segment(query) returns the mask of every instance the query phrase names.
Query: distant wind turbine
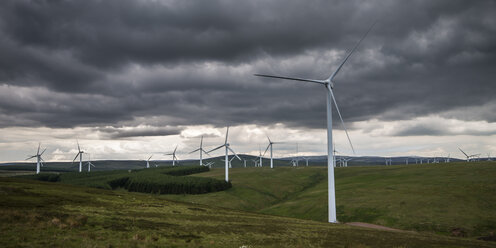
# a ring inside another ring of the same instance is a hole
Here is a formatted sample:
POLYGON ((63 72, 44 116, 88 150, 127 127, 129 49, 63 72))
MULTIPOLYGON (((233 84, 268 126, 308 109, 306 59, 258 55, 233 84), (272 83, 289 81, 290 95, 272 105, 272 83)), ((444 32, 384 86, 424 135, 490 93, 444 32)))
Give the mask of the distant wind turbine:
POLYGON ((74 162, 78 157, 79 155, 79 172, 82 172, 82 156, 84 152, 84 151, 81 150, 78 142, 77 140, 78 152, 74 159, 72 163, 74 163, 74 162))
POLYGON ((175 164, 177 161, 178 160, 176 156, 176 151, 178 146, 176 144, 176 146, 173 152, 168 154, 164 154, 167 155, 172 155, 172 162, 173 164, 171 165, 175 166, 175 164))
POLYGON ((213 162, 208 162, 204 165, 206 166, 210 168, 211 168, 211 166, 216 162, 211 161, 213 162))
POLYGON ((223 147, 225 147, 225 181, 228 182, 229 182, 229 164, 228 159, 229 151, 231 151, 236 157, 238 159, 241 161, 241 158, 230 148, 230 144, 228 142, 228 135, 229 127, 227 127, 225 140, 224 144, 209 151, 206 153, 210 153, 223 147))
POLYGON ((448 163, 450 162, 450 154, 447 154, 449 155, 445 158, 445 162, 448 163))
POLYGON ((36 174, 39 174, 40 172, 40 166, 43 166, 44 159, 43 161, 42 157, 41 157, 46 150, 46 147, 40 154, 40 149, 41 143, 39 143, 38 149, 36 155, 33 155, 27 158, 26 160, 29 160, 36 157, 37 159, 36 174))
MULTIPOLYGON (((228 160, 229 168, 232 168, 232 160, 236 157, 234 156, 233 156, 228 160)), ((221 161, 225 161, 225 159, 221 159, 221 161)))
POLYGON ((469 162, 472 160, 475 160, 476 157, 480 155, 481 154, 477 154, 467 155, 467 153, 465 153, 461 148, 457 148, 466 156, 466 161, 469 162))
POLYGON ((91 166, 95 167, 95 165, 91 163, 91 157, 89 153, 87 153, 88 155, 88 162, 87 160, 88 172, 92 171, 91 170, 91 166))
POLYGON ((203 166, 202 157, 203 153, 207 154, 208 156, 208 153, 204 150, 202 146, 203 140, 203 136, 201 136, 200 146, 199 148, 194 150, 189 153, 189 154, 199 151, 199 160, 200 166, 203 166))
POLYGON ((153 155, 152 155, 147 159, 146 164, 146 168, 149 168, 150 167, 149 162, 153 155))
POLYGON ((270 168, 273 168, 273 144, 278 144, 283 142, 275 142, 271 141, 269 137, 267 135, 267 138, 269 142, 269 143, 266 149, 263 154, 264 157, 265 155, 265 154, 270 147, 270 168))

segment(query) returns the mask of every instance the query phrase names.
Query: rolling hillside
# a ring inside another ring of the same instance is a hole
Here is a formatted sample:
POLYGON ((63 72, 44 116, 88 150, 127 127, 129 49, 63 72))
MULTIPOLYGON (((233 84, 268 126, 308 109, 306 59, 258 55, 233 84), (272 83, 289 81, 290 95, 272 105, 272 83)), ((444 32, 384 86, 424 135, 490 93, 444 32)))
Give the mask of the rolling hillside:
POLYGON ((51 183, 13 178, 0 178, 0 247, 283 247, 449 247, 496 247, 495 243, 429 234, 385 231, 354 227, 340 224, 329 224, 320 222, 252 213, 224 208, 165 200, 155 195, 105 190, 67 185, 60 183, 51 183))
MULTIPOLYGON (((458 235, 472 237, 485 236, 496 230, 496 162, 479 162, 477 163, 460 163, 378 167, 352 167, 336 169, 336 185, 338 220, 342 222, 361 221, 400 229, 436 233, 447 235, 458 235)), ((297 168, 262 168, 232 169, 230 176, 234 188, 225 191, 204 195, 167 195, 162 197, 169 199, 219 206, 262 213, 320 221, 325 222, 327 218, 327 178, 326 169, 321 167, 297 168)), ((225 171, 219 169, 195 175, 222 179, 225 171)))

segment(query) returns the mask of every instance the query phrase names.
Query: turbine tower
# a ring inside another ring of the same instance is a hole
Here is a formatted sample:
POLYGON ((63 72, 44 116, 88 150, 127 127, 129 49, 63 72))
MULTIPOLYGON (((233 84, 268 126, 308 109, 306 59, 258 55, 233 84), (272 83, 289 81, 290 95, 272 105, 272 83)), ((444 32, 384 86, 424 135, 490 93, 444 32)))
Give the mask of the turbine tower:
POLYGON ((176 151, 178 146, 176 144, 176 146, 173 152, 168 154, 164 154, 167 155, 172 155, 172 162, 173 164, 171 165, 175 166, 176 161, 177 163, 177 158, 175 154, 176 154, 176 151))
POLYGON ((206 153, 210 153, 223 147, 225 147, 225 181, 228 182, 229 182, 229 163, 228 159, 229 151, 231 151, 235 156, 235 157, 241 161, 241 158, 230 148, 230 144, 228 142, 228 135, 229 127, 227 127, 225 140, 224 144, 209 151, 206 153))
POLYGON ((195 150, 190 152, 189 154, 199 151, 199 160, 200 166, 203 166, 202 157, 203 153, 207 154, 208 156, 208 153, 204 150, 202 146, 203 140, 203 136, 201 136, 200 146, 197 150, 196 148, 195 150))
POLYGON ((328 221, 331 223, 337 223, 335 193, 333 158, 332 135, 332 103, 333 101, 341 121, 349 142, 354 153, 354 149, 343 121, 337 104, 333 93, 334 83, 334 79, 338 74, 340 70, 362 41, 368 34, 375 24, 374 22, 371 26, 341 63, 336 70, 332 73, 330 77, 324 80, 318 80, 298 78, 267 75, 259 74, 255 74, 255 76, 283 79, 314 83, 322 85, 326 88, 327 102, 327 125, 328 161, 328 221))
POLYGON ((81 150, 78 142, 77 140, 78 152, 74 159, 72 163, 74 163, 74 162, 78 157, 79 155, 79 172, 82 172, 82 156, 84 152, 84 151, 81 150))
POLYGON ((270 168, 273 168, 273 144, 278 144, 283 142, 275 142, 271 141, 269 137, 267 135, 267 138, 269 142, 269 144, 263 154, 264 157, 265 155, 265 154, 270 147, 270 168))
POLYGON ((40 154, 40 149, 41 143, 39 143, 38 149, 36 155, 33 155, 27 158, 26 160, 29 160, 36 157, 37 159, 36 174, 39 174, 40 172, 40 166, 43 166, 44 159, 43 161, 42 157, 41 157, 46 150, 46 147, 40 154))
POLYGON ((263 157, 262 159, 263 156, 261 152, 261 148, 259 144, 259 166, 262 167, 263 167, 263 157))

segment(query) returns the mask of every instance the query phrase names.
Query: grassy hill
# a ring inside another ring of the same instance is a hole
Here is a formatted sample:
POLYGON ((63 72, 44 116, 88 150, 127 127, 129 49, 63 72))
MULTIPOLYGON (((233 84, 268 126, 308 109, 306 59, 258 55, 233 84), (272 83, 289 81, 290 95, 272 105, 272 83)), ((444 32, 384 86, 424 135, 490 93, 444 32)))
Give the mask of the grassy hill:
MULTIPOLYGON (((378 167, 352 167, 336 169, 336 187, 338 220, 342 222, 358 221, 372 223, 400 229, 427 232, 449 235, 456 234, 471 237, 485 236, 496 231, 496 162, 478 162, 476 163, 458 163, 378 167)), ((327 175, 326 168, 318 167, 298 168, 235 168, 229 171, 233 187, 226 191, 203 195, 169 195, 161 196, 170 199, 219 206, 262 213, 320 221, 325 222, 327 218, 327 175)), ((209 172, 194 175, 222 179, 225 171, 217 169, 209 172)))
POLYGON ((362 247, 496 247, 496 243, 459 238, 454 238, 430 234, 383 231, 305 220, 252 213, 224 208, 170 201, 156 195, 107 190, 13 178, 0 178, 0 247, 362 247))

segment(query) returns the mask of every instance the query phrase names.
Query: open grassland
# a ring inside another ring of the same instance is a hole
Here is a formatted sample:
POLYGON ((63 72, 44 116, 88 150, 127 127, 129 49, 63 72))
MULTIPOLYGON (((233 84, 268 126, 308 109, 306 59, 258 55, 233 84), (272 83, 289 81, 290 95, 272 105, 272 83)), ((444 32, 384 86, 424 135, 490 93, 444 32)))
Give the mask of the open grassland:
POLYGON ((455 238, 431 234, 382 231, 292 218, 258 214, 224 208, 170 201, 158 195, 105 190, 86 187, 13 178, 0 178, 0 247, 243 247, 409 247, 496 247, 496 243, 460 238, 455 238))
MULTIPOLYGON (((491 236, 491 232, 496 233, 496 162, 479 162, 475 163, 447 163, 401 166, 359 167, 335 168, 338 220, 342 222, 366 222, 400 229, 450 235, 466 236, 473 238, 491 236)), ((203 195, 164 195, 163 198, 257 212, 326 222, 327 218, 327 169, 321 167, 277 168, 273 169, 265 168, 240 168, 229 170, 233 186, 230 190, 203 195)), ((224 177, 224 171, 219 169, 195 175, 220 179, 224 177)))

